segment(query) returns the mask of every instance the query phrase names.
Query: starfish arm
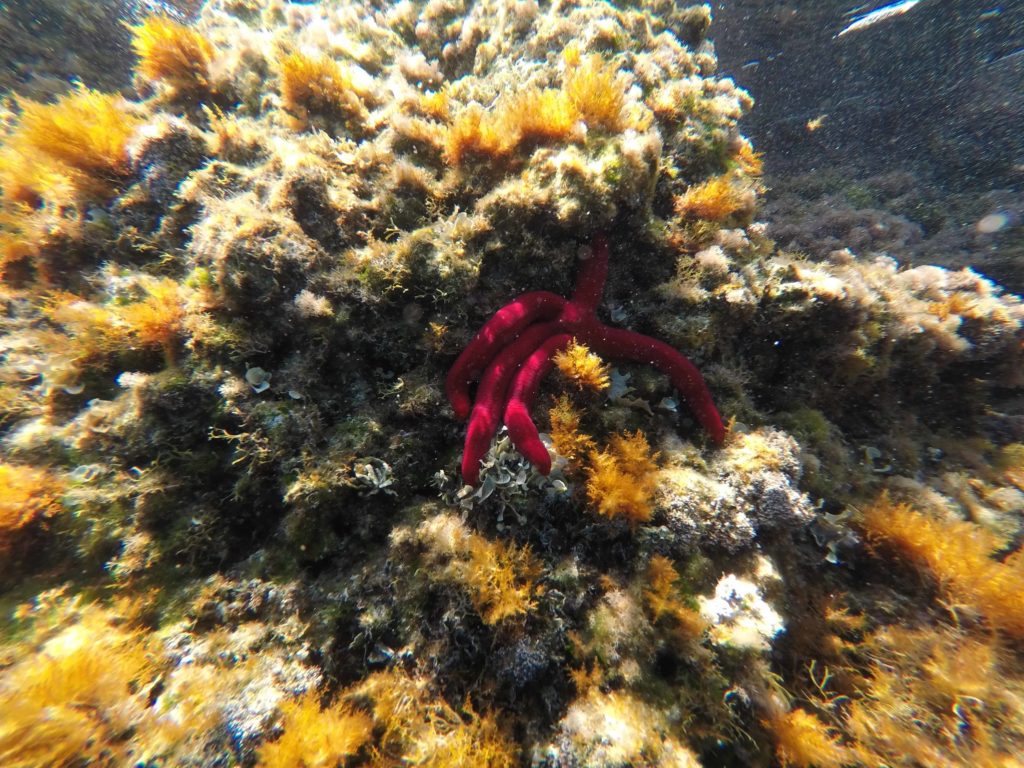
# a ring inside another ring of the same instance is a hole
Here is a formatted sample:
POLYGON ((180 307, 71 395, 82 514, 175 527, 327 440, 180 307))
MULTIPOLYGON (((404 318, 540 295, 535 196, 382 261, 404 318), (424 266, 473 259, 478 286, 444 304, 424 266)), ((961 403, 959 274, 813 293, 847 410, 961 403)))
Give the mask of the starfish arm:
POLYGON ((469 393, 469 385, 495 356, 497 348, 511 341, 534 320, 555 318, 567 303, 564 298, 548 291, 538 291, 523 294, 497 311, 478 332, 453 365, 446 378, 445 392, 458 419, 464 419, 470 414, 471 404, 469 393))
POLYGON ((530 409, 535 400, 539 386, 553 365, 553 356, 569 345, 573 337, 564 333, 550 337, 522 363, 512 382, 504 415, 504 421, 513 445, 544 476, 551 471, 551 458, 530 415, 530 409))
POLYGON ((720 445, 725 441, 725 428, 706 384, 698 369, 685 357, 668 344, 638 333, 595 324, 581 340, 597 352, 610 358, 626 359, 650 364, 667 374, 713 442, 720 445))
POLYGON ((480 462, 486 453, 493 437, 500 425, 509 384, 525 359, 550 336, 559 332, 561 328, 560 322, 546 322, 529 327, 512 343, 496 354, 482 377, 469 421, 462 460, 462 474, 466 483, 475 486, 479 483, 480 462))
POLYGON ((581 261, 578 272, 576 288, 571 303, 586 311, 594 311, 600 303, 607 278, 609 255, 609 246, 606 234, 599 233, 594 237, 591 247, 591 257, 581 261))

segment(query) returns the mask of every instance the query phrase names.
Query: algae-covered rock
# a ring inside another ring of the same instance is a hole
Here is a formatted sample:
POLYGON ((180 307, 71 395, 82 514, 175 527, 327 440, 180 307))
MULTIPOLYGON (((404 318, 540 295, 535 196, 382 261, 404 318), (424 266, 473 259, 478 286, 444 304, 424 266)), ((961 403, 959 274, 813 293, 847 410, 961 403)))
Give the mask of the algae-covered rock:
MULTIPOLYGON (((18 714, 21 732, 0 732, 0 763, 39 747, 37 765, 73 765, 75 713, 32 688, 29 662, 58 640, 106 627, 125 668, 94 690, 67 689, 98 721, 89 755, 180 764, 570 766, 769 764, 897 763, 880 727, 895 722, 871 704, 891 674, 909 675, 951 644, 973 652, 1016 627, 1004 597, 1018 580, 1024 429, 1019 409, 1024 304, 980 273, 900 264, 915 232, 843 216, 774 230, 757 220, 762 159, 738 128, 753 99, 716 69, 710 7, 658 2, 538 4, 529 0, 286 3, 279 0, 210 0, 193 22, 143 14, 131 28, 135 86, 125 98, 80 88, 45 103, 19 99, 0 136, 0 446, 0 572, 12 614, 0 654, 0 722, 18 714), (514 370, 531 300, 553 305, 568 306, 605 330, 571 353, 591 374, 537 360, 525 395, 553 467, 519 454, 513 427, 501 432, 494 370, 514 370), (982 583, 928 582, 936 559, 861 515, 884 491, 932 516, 976 528, 982 583), (477 405, 496 422, 477 486, 464 486, 459 467, 465 429, 447 403, 446 375, 479 328, 495 348, 477 405), (714 407, 700 400, 699 376, 658 343, 689 356, 729 427, 704 437, 714 407), (817 725, 822 758, 795 760, 785 739, 817 725), (898 543, 902 568, 871 571, 898 543), (784 232, 810 255, 779 248, 770 235, 784 232), (51 711, 64 736, 41 747, 51 711), (816 708, 814 718, 791 706, 783 687, 816 708), (609 274, 582 280, 602 253, 609 274), (673 380, 646 364, 676 362, 673 380), (646 357, 629 345, 655 338, 646 357), (623 359, 600 360, 601 343, 623 359)), ((910 693, 923 751, 959 733, 966 754, 1013 756, 1022 742, 1016 722, 996 741, 994 722, 1013 716, 976 705, 975 687, 936 676, 910 693)), ((1024 678, 1016 661, 991 651, 1012 686, 1024 678)), ((65 643, 70 665, 93 663, 83 643, 65 643)))

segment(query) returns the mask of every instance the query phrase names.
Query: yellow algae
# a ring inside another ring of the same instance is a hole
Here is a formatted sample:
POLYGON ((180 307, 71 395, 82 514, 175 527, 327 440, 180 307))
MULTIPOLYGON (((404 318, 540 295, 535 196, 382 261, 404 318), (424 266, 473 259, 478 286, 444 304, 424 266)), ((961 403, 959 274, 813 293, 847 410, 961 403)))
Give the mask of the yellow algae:
POLYGON ((596 448, 596 444, 592 437, 581 430, 581 414, 572 404, 567 396, 561 395, 549 411, 550 433, 556 452, 569 462, 570 468, 577 470, 582 468, 596 448))
POLYGON ((680 216, 700 219, 716 222, 723 222, 741 213, 749 213, 752 209, 755 200, 752 188, 743 180, 730 173, 726 173, 690 187, 675 200, 675 209, 680 216))
POLYGON ((371 739, 373 722, 370 717, 342 703, 325 708, 321 707, 319 694, 311 690, 298 699, 289 701, 282 705, 281 736, 260 748, 258 764, 262 768, 333 768, 358 752, 371 739))
POLYGON ((635 528, 636 524, 649 521, 653 513, 653 497, 657 482, 657 454, 652 452, 643 433, 638 430, 634 433, 614 436, 608 447, 593 454, 587 473, 586 491, 588 499, 593 509, 602 516, 614 519, 623 519, 635 528))
POLYGON ((85 610, 81 619, 43 642, 34 654, 27 654, 0 673, 0 763, 11 768, 72 767, 84 760, 110 766, 128 760, 132 752, 131 736, 135 728, 146 722, 148 706, 144 692, 158 675, 143 633, 119 625, 115 616, 98 607, 85 610))
POLYGON ((518 763, 518 750, 499 724, 495 712, 477 713, 469 702, 458 710, 432 692, 429 680, 396 671, 375 672, 349 690, 348 695, 356 700, 370 699, 374 723, 380 731, 380 749, 392 759, 381 764, 407 764, 441 768, 510 768, 518 763))
POLYGON ((605 363, 586 346, 573 339, 569 346, 555 355, 554 360, 555 365, 565 377, 576 385, 578 389, 590 389, 598 392, 607 390, 611 386, 610 371, 610 366, 605 363))
POLYGON ((5 204, 20 203, 37 206, 43 203, 61 204, 81 198, 92 199, 109 196, 129 170, 128 143, 140 122, 120 95, 103 93, 81 86, 49 105, 27 99, 18 99, 19 114, 13 132, 4 140, 0 156, 0 186, 5 204))
POLYGON ((826 724, 813 714, 797 707, 788 712, 778 714, 769 719, 765 724, 771 731, 776 741, 775 751, 780 764, 786 768, 839 768, 850 764, 852 756, 849 752, 839 741, 837 729, 826 724))
POLYGON ((490 625, 529 614, 536 606, 536 599, 541 591, 535 581, 540 572, 540 566, 528 548, 490 539, 472 532, 454 516, 442 514, 425 521, 416 532, 426 543, 433 557, 438 558, 442 567, 438 573, 460 585, 465 589, 475 609, 484 623, 490 625))
POLYGON ((888 495, 883 495, 861 512, 861 521, 869 540, 878 551, 894 553, 934 577, 942 591, 955 601, 976 608, 997 628, 1015 637, 1024 636, 1024 603, 1018 598, 1024 591, 1024 554, 1018 551, 1002 562, 993 558, 1002 543, 994 534, 974 523, 961 520, 942 520, 914 510, 908 505, 893 502, 888 495))
POLYGON ((606 62, 599 54, 593 54, 574 63, 571 55, 566 57, 567 69, 564 80, 564 92, 581 119, 587 124, 588 128, 617 134, 631 126, 632 122, 627 112, 627 82, 624 76, 611 62, 606 62))
POLYGON ((340 120, 347 130, 360 133, 369 114, 363 100, 368 94, 353 76, 351 69, 323 54, 311 55, 297 52, 285 55, 279 62, 282 106, 293 117, 295 126, 302 129, 311 127, 316 119, 340 120))
POLYGON ((525 148, 585 140, 587 129, 617 134, 629 127, 641 127, 641 122, 631 117, 627 108, 626 80, 614 65, 595 54, 567 67, 562 88, 528 87, 520 92, 500 98, 492 109, 488 110, 473 102, 455 113, 448 127, 444 158, 452 165, 459 165, 469 159, 486 160, 501 160, 525 148))
POLYGON ((202 34, 195 29, 163 16, 152 15, 146 17, 137 25, 131 26, 133 50, 138 58, 137 70, 140 76, 151 81, 161 81, 173 88, 177 95, 200 95, 211 90, 210 69, 215 53, 213 46, 202 34))

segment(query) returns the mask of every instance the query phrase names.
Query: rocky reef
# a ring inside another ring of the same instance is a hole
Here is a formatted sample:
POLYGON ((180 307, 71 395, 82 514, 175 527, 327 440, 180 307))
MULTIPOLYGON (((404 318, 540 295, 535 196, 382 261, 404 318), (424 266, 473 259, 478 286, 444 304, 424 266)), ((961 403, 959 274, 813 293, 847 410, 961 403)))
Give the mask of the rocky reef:
POLYGON ((209 0, 193 23, 145 13, 128 29, 135 73, 129 95, 79 85, 63 95, 16 98, 0 140, 0 446, 0 763, 6 766, 634 766, 1011 765, 1023 748, 1024 416, 1024 302, 973 270, 902 262, 915 233, 825 223, 832 208, 767 224, 760 206, 762 157, 739 130, 753 99, 717 69, 709 6, 518 0, 287 3, 282 0, 209 0), (506 431, 496 434, 471 485, 460 474, 465 427, 445 398, 444 377, 486 319, 521 294, 543 289, 566 298, 600 247, 609 270, 593 323, 637 332, 681 351, 700 371, 728 428, 723 441, 709 438, 683 394, 645 360, 605 360, 581 344, 558 351, 532 405, 552 466, 521 457, 506 431))

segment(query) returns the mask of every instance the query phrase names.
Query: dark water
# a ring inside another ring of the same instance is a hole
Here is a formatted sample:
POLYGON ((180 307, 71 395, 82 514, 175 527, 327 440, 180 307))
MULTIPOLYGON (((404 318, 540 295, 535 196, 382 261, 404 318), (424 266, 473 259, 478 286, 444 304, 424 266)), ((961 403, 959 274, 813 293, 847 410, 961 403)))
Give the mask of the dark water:
MULTIPOLYGON (((743 123, 746 131, 765 152, 770 185, 768 206, 776 218, 799 217, 809 200, 830 192, 847 191, 827 201, 831 208, 879 209, 897 216, 885 226, 900 227, 907 223, 916 230, 904 239, 903 258, 912 262, 975 267, 1017 291, 1024 289, 1024 64, 1024 3, 965 0, 924 0, 905 13, 837 38, 853 19, 885 4, 823 1, 763 2, 741 0, 715 4, 715 38, 721 72, 729 73, 755 96, 756 107, 743 123), (992 216, 1003 222, 994 233, 986 231, 992 216), (798 200, 785 195, 795 187, 801 192, 798 200)), ((850 212, 861 224, 870 218, 850 212)))

